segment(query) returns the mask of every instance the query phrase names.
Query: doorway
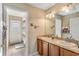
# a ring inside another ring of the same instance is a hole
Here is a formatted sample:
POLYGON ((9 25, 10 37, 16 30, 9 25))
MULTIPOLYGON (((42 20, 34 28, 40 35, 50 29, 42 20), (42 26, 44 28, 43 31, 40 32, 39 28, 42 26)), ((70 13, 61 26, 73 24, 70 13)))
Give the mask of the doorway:
POLYGON ((3 26, 7 29, 5 30, 6 29, 2 29, 6 32, 3 34, 7 34, 5 36, 5 41, 4 39, 5 44, 4 42, 5 48, 4 47, 5 54, 3 55, 10 56, 21 56, 28 55, 28 16, 27 18, 28 14, 27 11, 20 8, 16 8, 15 6, 5 4, 3 5, 4 9, 4 16, 3 14, 4 18, 4 21, 3 21, 6 25, 3 26))

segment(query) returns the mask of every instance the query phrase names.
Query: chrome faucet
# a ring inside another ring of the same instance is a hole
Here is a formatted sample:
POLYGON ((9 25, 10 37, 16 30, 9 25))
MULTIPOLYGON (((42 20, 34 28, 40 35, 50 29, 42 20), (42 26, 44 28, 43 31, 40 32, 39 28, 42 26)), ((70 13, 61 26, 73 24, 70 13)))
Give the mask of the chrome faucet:
POLYGON ((69 39, 72 39, 72 34, 70 32, 70 36, 69 39))
POLYGON ((72 35, 71 34, 70 39, 72 39, 72 35))

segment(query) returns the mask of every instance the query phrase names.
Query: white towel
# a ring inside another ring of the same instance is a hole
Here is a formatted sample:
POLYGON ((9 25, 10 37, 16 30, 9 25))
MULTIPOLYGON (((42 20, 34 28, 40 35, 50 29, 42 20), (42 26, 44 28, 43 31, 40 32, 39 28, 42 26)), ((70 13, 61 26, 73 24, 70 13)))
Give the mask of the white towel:
POLYGON ((21 44, 17 44, 16 43, 15 48, 24 48, 25 47, 24 43, 19 43, 21 44))

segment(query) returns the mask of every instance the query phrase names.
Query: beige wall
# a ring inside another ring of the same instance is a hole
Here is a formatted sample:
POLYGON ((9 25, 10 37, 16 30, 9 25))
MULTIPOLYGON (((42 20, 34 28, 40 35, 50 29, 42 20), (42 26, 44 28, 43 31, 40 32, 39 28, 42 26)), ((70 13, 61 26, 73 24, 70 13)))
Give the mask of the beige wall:
POLYGON ((44 35, 45 33, 45 12, 43 10, 36 8, 33 7, 29 5, 24 5, 26 6, 26 10, 29 11, 29 53, 30 55, 36 53, 37 49, 37 42, 36 42, 38 34, 39 35, 44 35), (31 22, 34 26, 32 26, 30 26, 31 22), (35 26, 38 26, 35 30, 34 25, 35 26))
POLYGON ((37 36, 40 35, 44 35, 45 33, 45 12, 43 10, 36 8, 35 8, 31 6, 25 5, 27 6, 29 6, 25 8, 28 9, 29 13, 29 51, 30 49, 29 53, 32 54, 36 53, 37 49, 37 36), (34 26, 32 26, 30 26, 31 22, 34 26), (35 30, 34 25, 35 26, 38 26, 35 30))
POLYGON ((45 24, 45 34, 47 35, 51 35, 52 34, 53 35, 55 31, 54 32, 55 28, 54 29, 55 25, 55 22, 54 18, 52 19, 46 19, 45 24))

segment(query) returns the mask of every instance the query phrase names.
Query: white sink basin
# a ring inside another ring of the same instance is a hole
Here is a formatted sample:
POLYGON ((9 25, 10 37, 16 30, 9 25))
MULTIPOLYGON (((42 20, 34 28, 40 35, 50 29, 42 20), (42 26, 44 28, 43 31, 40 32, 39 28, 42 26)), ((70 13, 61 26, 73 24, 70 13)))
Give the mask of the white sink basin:
POLYGON ((65 46, 72 47, 78 46, 76 44, 69 42, 63 41, 59 42, 65 46))
POLYGON ((61 46, 73 47, 78 46, 76 44, 69 42, 67 42, 63 40, 54 40, 56 39, 52 40, 58 44, 63 45, 61 46))

